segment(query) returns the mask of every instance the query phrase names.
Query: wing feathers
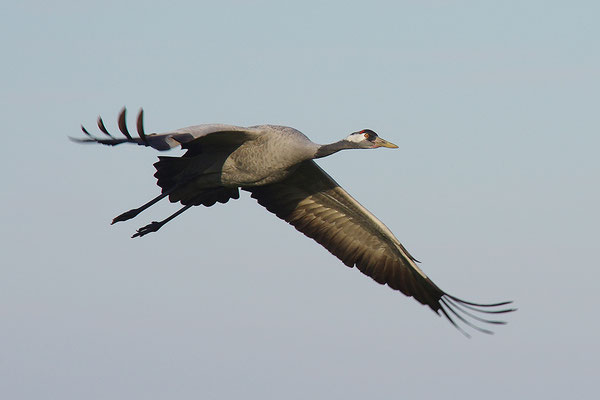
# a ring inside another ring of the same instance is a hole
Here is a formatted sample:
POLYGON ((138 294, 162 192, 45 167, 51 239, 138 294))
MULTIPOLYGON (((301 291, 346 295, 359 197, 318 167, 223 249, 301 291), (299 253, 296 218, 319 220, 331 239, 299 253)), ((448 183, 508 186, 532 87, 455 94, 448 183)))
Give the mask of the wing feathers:
POLYGON ((100 131, 111 138, 114 138, 108 131, 105 126, 103 121, 101 117, 99 116, 97 120, 97 124, 100 131))
POLYGON ((306 161, 290 176, 281 182, 264 186, 242 188, 252 193, 252 197, 271 212, 288 222, 305 235, 317 241, 349 267, 355 266, 362 272, 381 284, 386 284, 392 288, 414 298, 434 311, 444 316, 462 332, 467 333, 457 324, 457 320, 474 329, 487 333, 491 332, 475 325, 467 318, 484 323, 499 324, 503 322, 478 317, 463 308, 486 313, 506 313, 514 310, 505 308, 489 310, 489 307, 504 307, 511 302, 485 304, 467 302, 447 294, 434 284, 417 266, 414 259, 394 236, 388 228, 346 192, 330 177, 312 161, 306 161))
POLYGON ((137 131, 140 137, 144 143, 148 143, 147 137, 146 137, 144 128, 143 119, 143 109, 140 109, 137 119, 136 124, 137 131))
POLYGON ((91 135, 85 127, 81 127, 87 138, 70 138, 71 140, 82 143, 96 143, 113 146, 125 143, 131 143, 151 147, 157 150, 164 151, 180 146, 189 149, 197 145, 208 144, 238 145, 247 140, 260 136, 262 132, 259 127, 249 128, 220 124, 212 124, 193 126, 159 134, 146 134, 143 125, 143 109, 139 112, 136 123, 138 137, 134 137, 130 134, 126 122, 126 111, 124 107, 119 114, 118 121, 118 128, 124 137, 118 138, 110 134, 101 117, 97 119, 98 129, 109 138, 101 138, 91 135), (215 139, 210 137, 219 136, 215 139))
MULTIPOLYGON (((120 113, 118 119, 118 125, 119 129, 127 139, 132 140, 134 140, 128 131, 126 123, 126 110, 127 109, 123 108, 120 113)), ((140 139, 144 139, 143 138, 140 134, 140 139)))

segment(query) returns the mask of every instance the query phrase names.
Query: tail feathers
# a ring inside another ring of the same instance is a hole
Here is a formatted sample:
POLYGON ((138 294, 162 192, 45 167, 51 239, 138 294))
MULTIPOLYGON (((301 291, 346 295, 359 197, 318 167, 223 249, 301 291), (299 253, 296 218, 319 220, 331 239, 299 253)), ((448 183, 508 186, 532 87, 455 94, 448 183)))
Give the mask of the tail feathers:
POLYGON ((157 184, 162 188, 162 192, 164 193, 174 188, 183 178, 184 172, 191 162, 191 159, 179 157, 159 156, 159 161, 153 164, 157 171, 154 175, 158 180, 157 184))
POLYGON ((169 198, 171 202, 180 202, 184 205, 203 205, 209 207, 218 202, 221 203, 225 203, 229 201, 229 199, 239 199, 239 189, 237 188, 219 187, 207 189, 199 190, 190 185, 177 189, 170 194, 169 198))
POLYGON ((230 199, 239 199, 239 192, 238 188, 234 188, 219 186, 209 188, 205 188, 206 182, 199 183, 198 180, 202 175, 203 167, 209 167, 198 164, 202 161, 196 157, 178 157, 160 156, 159 161, 154 164, 157 171, 154 175, 158 180, 157 184, 162 188, 162 194, 169 193, 169 200, 172 202, 180 202, 184 205, 196 205, 213 206, 216 202, 225 203, 230 199), (195 163, 189 169, 191 163, 195 163))

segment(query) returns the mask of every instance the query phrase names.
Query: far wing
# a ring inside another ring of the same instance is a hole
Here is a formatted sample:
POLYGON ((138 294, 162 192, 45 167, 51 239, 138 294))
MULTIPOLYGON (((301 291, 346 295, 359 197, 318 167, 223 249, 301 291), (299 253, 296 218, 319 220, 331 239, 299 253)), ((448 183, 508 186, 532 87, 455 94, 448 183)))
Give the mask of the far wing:
POLYGON ((69 138, 80 143, 98 143, 112 146, 124 143, 131 143, 151 147, 157 150, 165 151, 181 145, 185 148, 189 148, 199 144, 234 146, 239 145, 245 141, 260 136, 260 129, 221 124, 211 124, 192 126, 164 133, 145 134, 143 124, 143 110, 140 110, 137 120, 137 128, 138 138, 130 134, 126 124, 126 110, 124 107, 119 115, 118 122, 119 129, 124 137, 116 137, 110 134, 106 128, 102 119, 98 117, 98 128, 106 137, 102 138, 91 135, 85 127, 81 127, 87 138, 69 138))
POLYGON ((381 284, 385 284, 426 305, 439 314, 445 315, 451 323, 464 332, 456 323, 453 317, 478 330, 489 333, 490 331, 474 325, 467 317, 482 322, 500 324, 504 322, 484 319, 469 312, 500 313, 512 311, 512 309, 488 309, 492 307, 503 306, 510 303, 482 304, 467 302, 447 294, 431 281, 416 264, 414 259, 387 227, 343 189, 313 161, 303 162, 292 175, 281 182, 269 185, 245 188, 260 204, 307 236, 312 238, 350 267, 356 266, 359 270, 381 284))

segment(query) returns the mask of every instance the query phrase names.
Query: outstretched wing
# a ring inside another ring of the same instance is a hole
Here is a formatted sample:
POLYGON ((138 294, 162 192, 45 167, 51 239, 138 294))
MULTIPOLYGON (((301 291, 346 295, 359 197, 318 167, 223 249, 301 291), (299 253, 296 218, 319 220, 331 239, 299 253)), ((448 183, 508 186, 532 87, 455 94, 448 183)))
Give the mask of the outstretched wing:
POLYGON ((514 309, 498 308, 510 303, 481 304, 464 301, 446 293, 430 280, 416 264, 414 259, 384 224, 353 198, 313 161, 309 160, 301 164, 295 172, 283 181, 270 185, 244 188, 263 206, 307 236, 312 238, 350 267, 356 266, 360 271, 377 281, 414 298, 437 313, 444 316, 462 332, 467 333, 457 324, 458 320, 473 328, 486 333, 492 332, 473 324, 472 320, 494 324, 501 324, 505 322, 485 319, 471 312, 494 314, 510 312, 514 309))
POLYGON ((131 136, 126 123, 126 109, 122 108, 118 118, 118 127, 124 137, 116 137, 109 133, 101 117, 98 117, 97 124, 99 129, 106 137, 102 138, 94 136, 83 126, 80 127, 87 138, 69 138, 80 143, 98 143, 112 146, 124 143, 131 143, 151 147, 157 150, 164 151, 171 149, 180 145, 184 148, 190 149, 196 146, 210 145, 231 146, 239 145, 247 140, 255 138, 263 134, 259 128, 250 128, 221 124, 209 124, 192 126, 168 132, 160 133, 146 134, 143 125, 143 109, 139 112, 136 125, 138 137, 131 136))

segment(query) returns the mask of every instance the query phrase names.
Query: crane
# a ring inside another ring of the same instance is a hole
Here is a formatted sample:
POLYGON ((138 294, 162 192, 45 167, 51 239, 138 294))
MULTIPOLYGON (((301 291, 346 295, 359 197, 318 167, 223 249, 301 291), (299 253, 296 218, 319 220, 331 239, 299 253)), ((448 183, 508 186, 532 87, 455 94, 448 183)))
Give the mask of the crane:
POLYGON ((160 221, 155 221, 137 230, 132 237, 142 237, 158 230, 168 222, 193 206, 209 206, 239 198, 239 190, 247 191, 262 206, 320 244, 349 267, 355 267, 374 280, 417 300, 445 318, 465 335, 469 336, 462 324, 481 332, 491 334, 491 330, 481 327, 477 323, 500 325, 507 323, 486 316, 516 311, 508 305, 513 301, 484 304, 463 300, 442 290, 417 266, 418 262, 383 223, 352 197, 313 160, 348 149, 398 148, 395 144, 381 138, 373 130, 365 129, 352 133, 342 140, 330 144, 318 145, 294 128, 276 125, 261 125, 248 127, 220 124, 197 125, 162 133, 145 134, 142 109, 137 116, 137 137, 130 134, 126 122, 126 109, 122 108, 118 118, 118 126, 123 136, 118 138, 109 133, 101 117, 98 117, 97 124, 104 137, 93 136, 82 124, 81 128, 86 137, 70 139, 82 143, 96 143, 112 146, 124 143, 131 143, 164 151, 180 146, 185 152, 181 157, 159 156, 159 161, 155 163, 157 183, 162 193, 141 206, 122 213, 113 219, 112 223, 129 220, 164 198, 184 206, 175 213, 160 221))

